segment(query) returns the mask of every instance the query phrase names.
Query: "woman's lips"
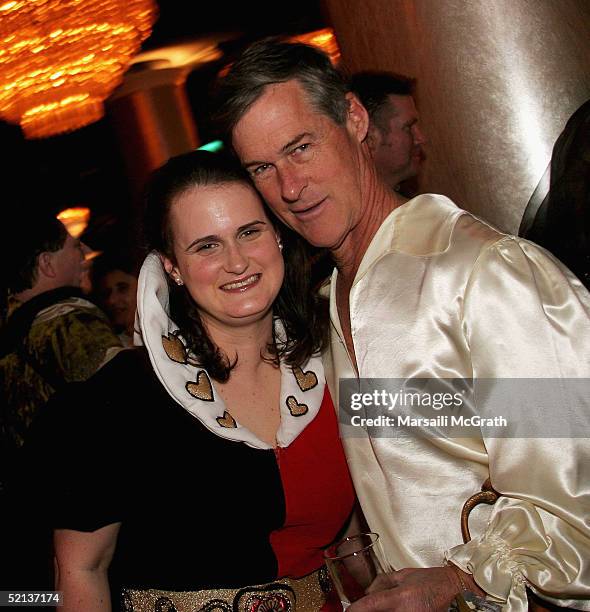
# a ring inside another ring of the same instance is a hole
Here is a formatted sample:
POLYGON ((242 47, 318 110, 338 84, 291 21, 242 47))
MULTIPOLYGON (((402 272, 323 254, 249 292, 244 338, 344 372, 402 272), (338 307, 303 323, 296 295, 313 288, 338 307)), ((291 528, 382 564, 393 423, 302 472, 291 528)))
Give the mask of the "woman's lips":
POLYGON ((258 282, 261 276, 260 272, 248 276, 248 277, 227 283, 220 286, 220 289, 231 292, 238 291, 243 291, 249 288, 258 282))

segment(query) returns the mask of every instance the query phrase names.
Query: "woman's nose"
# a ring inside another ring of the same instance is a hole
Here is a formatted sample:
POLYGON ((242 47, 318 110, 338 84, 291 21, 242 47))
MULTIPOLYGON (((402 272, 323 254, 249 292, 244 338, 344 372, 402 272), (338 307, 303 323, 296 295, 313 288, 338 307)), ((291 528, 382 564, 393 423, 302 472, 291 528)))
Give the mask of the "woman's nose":
POLYGON ((239 274, 245 271, 248 265, 248 258, 246 255, 242 246, 238 244, 229 244, 226 251, 225 267, 228 272, 239 274))

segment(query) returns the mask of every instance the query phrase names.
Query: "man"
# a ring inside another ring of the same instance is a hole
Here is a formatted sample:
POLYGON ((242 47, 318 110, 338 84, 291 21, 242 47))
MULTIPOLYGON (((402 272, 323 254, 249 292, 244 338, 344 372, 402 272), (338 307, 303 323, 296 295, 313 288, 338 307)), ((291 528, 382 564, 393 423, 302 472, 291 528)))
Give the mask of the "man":
POLYGON ((413 83, 410 79, 385 72, 367 72, 356 73, 351 80, 350 87, 366 109, 370 119, 367 142, 381 179, 392 189, 406 195, 411 195, 414 191, 409 184, 400 185, 415 178, 425 157, 423 146, 426 142, 420 123, 413 96, 413 83))
MULTIPOLYGON (((535 245, 501 234, 441 196, 423 195, 407 202, 379 180, 367 141, 370 117, 322 52, 304 45, 263 41, 254 44, 235 63, 220 87, 219 116, 255 186, 280 218, 315 246, 330 248, 336 266, 329 289, 332 326, 331 355, 326 356, 327 376, 336 397, 338 379, 362 378, 433 379, 581 378, 589 376, 590 298, 570 273, 535 245)), ((590 531, 588 525, 588 444, 583 440, 485 437, 479 430, 470 437, 347 437, 343 440, 357 492, 370 528, 381 534, 391 566, 405 569, 391 574, 381 588, 352 605, 349 612, 372 610, 445 611, 457 592, 464 588, 490 597, 514 611, 527 609, 527 587, 562 604, 590 609, 590 531), (478 508, 471 521, 472 540, 463 545, 459 519, 463 504, 488 477, 502 497, 494 506, 478 508)), ((587 427, 589 410, 584 404, 575 416, 587 427)), ((488 397, 478 399, 487 407, 488 397)))
POLYGON ((39 409, 56 390, 68 382, 86 380, 123 347, 105 315, 93 304, 82 297, 80 285, 86 271, 85 255, 86 247, 78 240, 69 235, 63 224, 50 213, 39 212, 32 216, 33 222, 29 224, 20 218, 5 220, 5 228, 18 229, 20 222, 25 229, 11 248, 10 255, 11 262, 5 272, 9 301, 8 319, 0 332, 0 388, 4 398, 0 423, 1 438, 5 453, 11 456, 23 443, 28 429, 39 409))

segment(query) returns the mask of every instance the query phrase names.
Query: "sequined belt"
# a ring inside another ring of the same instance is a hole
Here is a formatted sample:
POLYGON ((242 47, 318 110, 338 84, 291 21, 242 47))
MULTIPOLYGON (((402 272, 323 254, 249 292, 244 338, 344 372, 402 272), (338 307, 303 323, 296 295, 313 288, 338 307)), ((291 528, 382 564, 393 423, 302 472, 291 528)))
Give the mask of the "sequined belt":
POLYGON ((331 588, 331 583, 325 567, 301 579, 281 579, 271 583, 236 589, 222 589, 181 592, 179 591, 143 590, 123 589, 123 612, 290 612, 316 612, 324 606, 327 594, 331 588))

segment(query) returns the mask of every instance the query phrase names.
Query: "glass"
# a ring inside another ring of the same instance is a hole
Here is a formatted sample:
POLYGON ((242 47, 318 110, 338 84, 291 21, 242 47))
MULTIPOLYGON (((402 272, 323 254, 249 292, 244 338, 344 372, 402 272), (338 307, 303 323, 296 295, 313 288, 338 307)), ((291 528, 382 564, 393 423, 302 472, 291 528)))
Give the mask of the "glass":
POLYGON ((386 559, 377 533, 363 533, 348 537, 333 545, 324 552, 324 558, 335 588, 339 596, 344 608, 365 595, 368 588, 379 574, 387 573, 393 571, 386 559))

